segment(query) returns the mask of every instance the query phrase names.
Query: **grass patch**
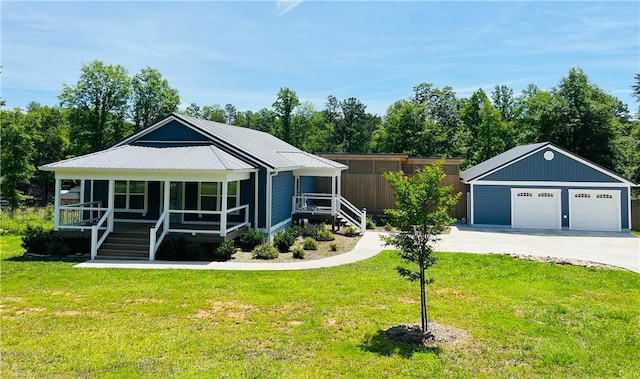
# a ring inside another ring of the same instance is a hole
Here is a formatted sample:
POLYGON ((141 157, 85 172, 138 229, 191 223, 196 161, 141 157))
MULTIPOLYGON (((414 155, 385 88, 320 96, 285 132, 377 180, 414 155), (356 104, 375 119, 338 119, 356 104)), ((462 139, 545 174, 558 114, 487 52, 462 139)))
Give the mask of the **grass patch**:
POLYGON ((640 231, 635 230, 631 230, 631 233, 635 235, 640 237, 640 231))
POLYGON ((507 256, 440 253, 438 263, 430 271, 437 281, 427 289, 431 320, 468 331, 472 338, 462 345, 432 349, 414 348, 387 343, 379 338, 380 331, 398 323, 419 322, 419 295, 415 285, 403 281, 394 271, 400 260, 394 252, 384 252, 371 259, 347 266, 307 271, 231 272, 225 271, 76 269, 72 263, 12 260, 22 254, 19 237, 10 236, 0 239, 2 264, 0 323, 2 338, 0 370, 4 378, 69 377, 311 377, 344 378, 363 377, 634 377, 640 370, 640 362, 635 358, 640 347, 640 275, 625 271, 575 267, 518 260, 507 256))

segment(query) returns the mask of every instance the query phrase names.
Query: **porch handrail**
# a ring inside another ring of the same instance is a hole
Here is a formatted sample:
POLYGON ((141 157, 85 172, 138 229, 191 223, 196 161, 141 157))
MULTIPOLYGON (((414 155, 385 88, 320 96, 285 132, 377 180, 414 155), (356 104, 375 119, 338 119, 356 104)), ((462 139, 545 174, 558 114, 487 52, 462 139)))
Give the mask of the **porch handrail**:
POLYGON ((225 235, 243 227, 244 226, 249 225, 249 204, 245 204, 233 208, 227 209, 226 212, 220 211, 190 210, 186 210, 172 209, 168 210, 169 215, 176 214, 188 214, 211 215, 219 215, 221 220, 213 221, 203 221, 203 223, 210 222, 213 227, 206 229, 198 229, 190 230, 192 229, 171 228, 167 227, 167 230, 171 232, 188 233, 199 233, 212 234, 225 235), (230 225, 228 217, 234 214, 233 213, 244 210, 244 221, 230 227, 226 227, 222 230, 223 223, 222 217, 227 218, 225 225, 230 225))
POLYGON ((69 229, 78 229, 82 230, 90 228, 94 224, 101 218, 101 214, 109 209, 102 207, 102 201, 91 201, 93 202, 88 202, 65 205, 61 205, 58 210, 58 215, 59 223, 58 228, 69 229), (85 213, 89 217, 85 218, 85 213))
MULTIPOLYGON (((305 210, 307 200, 331 200, 330 213, 332 215, 339 213, 340 207, 340 196, 336 195, 321 193, 303 193, 298 195, 294 195, 292 199, 292 208, 293 212, 305 210)), ((325 209, 321 208, 317 208, 310 211, 306 210, 313 213, 329 213, 325 209)))
POLYGON ((112 230, 113 226, 113 208, 109 208, 101 218, 96 225, 91 226, 91 258, 92 260, 96 259, 97 254, 98 250, 109 234, 112 230), (99 230, 106 230, 99 239, 98 234, 99 230), (106 221, 107 225, 103 226, 106 221))
POLYGON ((340 201, 341 206, 340 211, 340 215, 355 225, 359 225, 360 232, 361 236, 365 232, 366 228, 366 208, 362 210, 359 209, 345 198, 341 196, 340 201), (360 218, 359 222, 353 217, 348 213, 342 210, 343 206, 355 216, 360 218))
MULTIPOLYGON (((101 209, 102 207, 102 201, 90 201, 92 202, 87 202, 71 204, 61 205, 60 208, 64 208, 66 209, 80 207, 85 207, 97 209, 101 209), (95 207, 91 207, 92 204, 96 204, 99 206, 95 207)), ((102 208, 106 210, 108 208, 102 208)))
POLYGON ((167 208, 160 216, 158 220, 152 228, 150 228, 149 258, 150 261, 154 261, 157 250, 165 237, 168 231, 169 227, 164 223, 170 219, 166 216, 169 214, 169 210, 167 208), (158 231, 160 231, 160 235, 158 238, 158 231))

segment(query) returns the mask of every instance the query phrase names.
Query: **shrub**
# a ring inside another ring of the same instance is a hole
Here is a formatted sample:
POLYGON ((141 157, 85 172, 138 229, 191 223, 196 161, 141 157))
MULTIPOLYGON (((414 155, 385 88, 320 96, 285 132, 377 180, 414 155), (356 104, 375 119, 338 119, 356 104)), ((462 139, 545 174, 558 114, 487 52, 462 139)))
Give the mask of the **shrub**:
POLYGON ((25 249, 27 253, 45 254, 57 256, 65 256, 71 253, 89 253, 91 248, 90 243, 90 239, 81 237, 76 238, 68 237, 58 237, 54 236, 53 230, 39 226, 34 227, 28 226, 23 237, 21 246, 25 249))
POLYGON ((331 251, 336 251, 338 250, 338 246, 337 243, 333 242, 331 243, 330 243, 329 247, 331 251))
POLYGON ((306 253, 304 249, 298 246, 292 250, 292 254, 293 258, 300 259, 304 259, 306 253))
POLYGON ((324 224, 308 224, 302 229, 301 236, 306 238, 307 237, 317 238, 318 234, 323 230, 325 229, 325 228, 324 224))
POLYGON ((306 250, 317 250, 318 248, 318 242, 314 239, 310 237, 306 237, 303 243, 303 249, 306 250))
POLYGON ((267 260, 274 259, 278 258, 279 254, 277 249, 272 246, 272 245, 268 243, 266 244, 262 244, 253 249, 252 254, 252 259, 260 259, 267 260))
POLYGON ((216 248, 213 253, 213 261, 227 261, 231 259, 233 254, 237 251, 233 241, 225 241, 216 248))
POLYGON ((10 213, 4 209, 0 211, 0 224, 2 227, 0 234, 5 235, 25 235, 27 227, 40 228, 46 230, 53 230, 53 207, 49 205, 47 207, 41 208, 21 208, 17 209, 12 213, 10 213))
POLYGON ((323 229, 323 230, 319 232, 315 238, 318 241, 331 241, 335 240, 335 236, 331 231, 327 229, 323 229))
POLYGON ((195 242, 189 242, 185 247, 184 251, 184 255, 185 259, 190 260, 208 260, 209 256, 207 254, 207 250, 205 246, 201 243, 195 242))
POLYGON ((351 225, 346 225, 343 229, 343 234, 348 237, 353 237, 359 235, 358 231, 351 225))
POLYGON ((386 225, 385 223, 384 230, 387 231, 391 231, 393 230, 393 226, 391 224, 387 223, 386 225))
POLYGON ((277 250, 283 253, 288 252, 290 247, 295 243, 296 236, 291 232, 287 230, 280 230, 274 235, 274 239, 273 243, 277 250))
POLYGON ((252 251, 255 247, 264 243, 265 239, 263 233, 255 229, 250 229, 240 236, 239 240, 241 248, 245 251, 252 251))
POLYGON ((366 220, 366 229, 375 229, 376 226, 371 217, 367 217, 366 220))
POLYGON ((53 240, 53 230, 45 229, 41 227, 34 227, 28 226, 23 237, 21 246, 25 249, 27 253, 32 253, 45 254, 49 253, 49 246, 53 240))
POLYGON ((288 230, 288 232, 292 234, 295 238, 302 236, 304 228, 302 226, 298 225, 292 225, 288 230))

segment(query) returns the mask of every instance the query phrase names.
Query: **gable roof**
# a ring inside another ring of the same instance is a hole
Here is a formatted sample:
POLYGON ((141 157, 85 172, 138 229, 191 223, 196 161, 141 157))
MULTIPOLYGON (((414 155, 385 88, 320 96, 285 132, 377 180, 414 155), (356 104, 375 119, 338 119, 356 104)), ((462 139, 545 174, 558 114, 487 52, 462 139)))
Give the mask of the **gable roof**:
POLYGON ((255 167, 212 145, 206 146, 167 147, 162 148, 126 145, 122 145, 105 150, 41 166, 41 170, 54 171, 58 169, 112 169, 135 170, 242 170, 253 170, 255 167))
POLYGON ((496 156, 478 164, 460 173, 460 178, 461 182, 466 183, 476 180, 478 180, 487 175, 546 148, 551 148, 562 153, 575 160, 626 184, 632 186, 636 186, 635 184, 613 172, 557 146, 549 142, 538 143, 518 146, 504 152, 496 156))
POLYGON ((120 146, 134 142, 141 137, 158 129, 170 122, 175 120, 211 139, 218 147, 251 162, 269 167, 273 169, 279 169, 292 170, 298 168, 327 168, 345 170, 347 166, 303 151, 268 133, 252 129, 176 114, 173 114, 164 120, 132 136, 115 146, 120 146))

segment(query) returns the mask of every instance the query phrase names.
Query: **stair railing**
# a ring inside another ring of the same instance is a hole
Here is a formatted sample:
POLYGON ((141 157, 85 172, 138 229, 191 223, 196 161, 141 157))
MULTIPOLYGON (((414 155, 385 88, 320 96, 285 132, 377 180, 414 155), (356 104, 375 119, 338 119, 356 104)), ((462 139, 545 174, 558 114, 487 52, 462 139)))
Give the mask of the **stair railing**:
POLYGON ((366 207, 362 210, 359 209, 351 203, 345 198, 341 196, 339 203, 339 213, 342 217, 355 226, 359 228, 361 235, 365 233, 366 229, 366 207))
POLYGON ((105 214, 101 217, 97 224, 91 227, 91 259, 94 260, 96 259, 98 250, 107 237, 113 230, 113 208, 109 208, 105 214))
POLYGON ((149 256, 149 261, 154 261, 157 250, 167 233, 169 228, 167 224, 166 220, 170 220, 168 216, 170 210, 166 209, 160 216, 158 220, 154 226, 150 230, 149 256))

